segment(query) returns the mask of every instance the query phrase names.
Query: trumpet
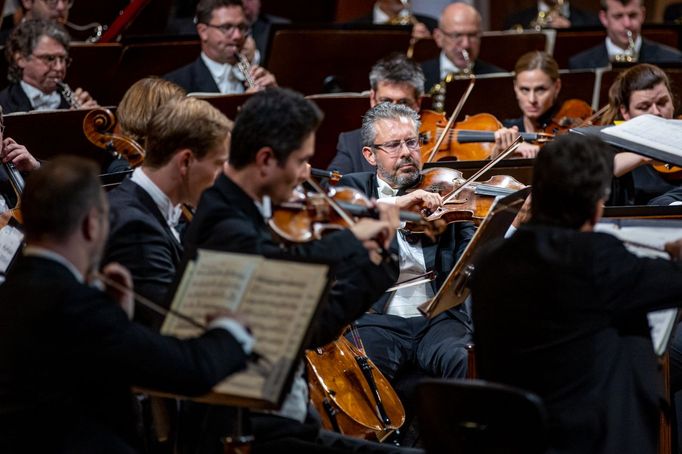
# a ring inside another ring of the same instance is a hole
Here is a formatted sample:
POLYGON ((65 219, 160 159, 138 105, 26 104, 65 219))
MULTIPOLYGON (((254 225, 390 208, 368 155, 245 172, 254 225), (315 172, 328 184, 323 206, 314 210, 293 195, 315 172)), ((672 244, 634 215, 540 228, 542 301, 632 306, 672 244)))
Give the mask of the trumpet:
POLYGON ((76 98, 74 93, 69 86, 69 85, 62 81, 58 81, 57 84, 60 90, 62 95, 72 109, 77 109, 81 108, 81 104, 76 98))
POLYGON ((614 61, 620 63, 630 63, 638 61, 638 54, 636 50, 636 44, 633 35, 632 31, 628 29, 626 31, 628 42, 628 48, 622 53, 614 55, 614 61))
POLYGON ((251 64, 245 55, 237 51, 236 56, 238 61, 237 62, 236 67, 240 73, 241 73, 248 88, 256 87, 256 83, 252 76, 250 72, 251 64))

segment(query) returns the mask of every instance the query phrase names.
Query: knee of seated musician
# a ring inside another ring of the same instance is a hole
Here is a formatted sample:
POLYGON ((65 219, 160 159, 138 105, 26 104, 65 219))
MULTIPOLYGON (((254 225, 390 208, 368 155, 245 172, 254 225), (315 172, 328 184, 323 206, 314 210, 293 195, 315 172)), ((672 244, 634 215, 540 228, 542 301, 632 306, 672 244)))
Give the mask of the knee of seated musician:
MULTIPOLYGON (((404 337, 392 330, 385 327, 373 326, 365 326, 358 329, 366 354, 379 370, 389 381, 393 381, 398 373, 410 359, 412 349, 410 340, 404 337)), ((347 339, 353 342, 352 335, 346 334, 347 339)))

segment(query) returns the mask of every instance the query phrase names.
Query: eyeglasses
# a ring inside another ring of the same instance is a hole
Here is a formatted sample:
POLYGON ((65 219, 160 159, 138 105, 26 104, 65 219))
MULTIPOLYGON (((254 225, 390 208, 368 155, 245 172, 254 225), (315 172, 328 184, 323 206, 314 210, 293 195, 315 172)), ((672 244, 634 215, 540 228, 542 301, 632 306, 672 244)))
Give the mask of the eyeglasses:
POLYGON ((452 32, 447 32, 440 30, 443 35, 450 39, 454 41, 462 41, 465 36, 468 40, 473 41, 479 41, 481 37, 481 33, 479 32, 464 33, 452 32))
POLYGON ((42 61, 45 65, 50 66, 54 65, 58 62, 63 64, 68 67, 72 63, 72 58, 67 55, 53 55, 49 54, 37 55, 34 54, 30 56, 37 58, 42 61))
POLYGON ((415 137, 402 140, 397 140, 386 142, 382 144, 373 144, 372 147, 383 150, 385 152, 390 156, 394 156, 398 154, 403 144, 406 146, 409 151, 415 151, 420 149, 420 142, 418 138, 415 137))
MULTIPOLYGON (((60 0, 42 0, 47 6, 51 8, 55 8, 58 4, 60 0)), ((65 5, 67 9, 72 7, 74 3, 74 0, 61 0, 65 5)))
POLYGON ((233 34, 235 30, 239 30, 242 35, 249 35, 251 32, 251 26, 245 23, 235 24, 227 23, 216 25, 205 23, 206 27, 214 28, 220 30, 223 34, 228 35, 233 34))

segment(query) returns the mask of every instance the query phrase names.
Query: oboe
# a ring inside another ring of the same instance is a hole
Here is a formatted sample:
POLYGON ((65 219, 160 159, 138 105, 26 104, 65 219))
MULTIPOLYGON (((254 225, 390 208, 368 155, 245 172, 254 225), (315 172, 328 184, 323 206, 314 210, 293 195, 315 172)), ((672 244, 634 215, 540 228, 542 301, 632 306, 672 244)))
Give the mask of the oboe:
POLYGON ((72 109, 79 109, 81 106, 80 102, 76 98, 74 94, 69 85, 62 81, 58 81, 57 84, 60 89, 62 95, 72 109))

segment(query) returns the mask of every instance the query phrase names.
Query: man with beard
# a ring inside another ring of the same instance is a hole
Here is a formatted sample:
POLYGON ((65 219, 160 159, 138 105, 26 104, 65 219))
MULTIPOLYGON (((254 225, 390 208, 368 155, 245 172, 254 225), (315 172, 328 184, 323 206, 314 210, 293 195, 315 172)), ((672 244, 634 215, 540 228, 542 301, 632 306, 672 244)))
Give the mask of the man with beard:
MULTIPOLYGON (((472 328, 468 310, 463 306, 447 311, 432 319, 426 319, 416 307, 433 296, 458 259, 474 233, 474 226, 470 223, 452 223, 440 236, 437 241, 400 231, 392 242, 391 251, 399 253, 400 263, 399 283, 419 276, 429 271, 436 271, 436 281, 408 287, 383 295, 357 323, 367 354, 382 372, 392 381, 406 371, 416 369, 435 377, 460 378, 465 376, 467 367, 466 344, 471 340, 472 328)), ((401 104, 381 103, 369 110, 364 116, 361 133, 365 160, 376 166, 376 172, 365 172, 345 175, 339 184, 358 189, 382 202, 393 203, 403 209, 424 208, 433 210, 442 204, 440 195, 420 190, 403 193, 420 179, 421 158, 418 139, 419 123, 418 114, 410 108, 401 104)))

